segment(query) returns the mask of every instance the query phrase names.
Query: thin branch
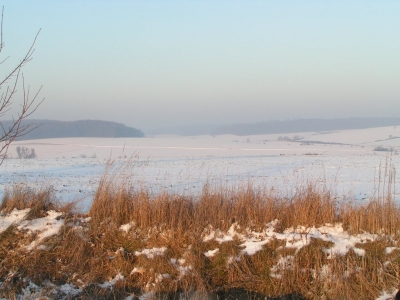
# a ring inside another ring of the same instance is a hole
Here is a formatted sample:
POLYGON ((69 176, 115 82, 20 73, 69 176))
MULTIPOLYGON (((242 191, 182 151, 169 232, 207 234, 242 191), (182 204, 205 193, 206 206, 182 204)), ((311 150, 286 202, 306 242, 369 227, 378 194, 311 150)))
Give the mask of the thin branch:
MULTIPOLYGON (((41 86, 32 99, 30 95, 30 86, 26 85, 23 73, 21 73, 21 69, 31 60, 35 49, 34 48, 36 41, 41 30, 39 30, 36 35, 30 47, 21 61, 12 71, 7 74, 4 80, 0 82, 0 88, 12 77, 14 77, 11 86, 7 86, 5 93, 1 94, 0 101, 0 117, 2 117, 11 110, 13 103, 13 98, 17 92, 17 87, 21 74, 22 78, 23 100, 19 111, 16 118, 12 117, 11 125, 5 126, 0 121, 0 127, 2 131, 0 138, 0 165, 4 160, 12 142, 19 137, 27 134, 39 126, 40 125, 34 126, 31 123, 26 125, 21 122, 35 112, 37 108, 41 105, 45 98, 38 102, 38 96, 43 86, 41 86)), ((3 35, 4 6, 2 10, 0 29, 0 54, 4 48, 3 35)), ((0 62, 1 65, 7 58, 0 62)))
POLYGON ((4 12, 4 5, 2 8, 1 24, 0 28, 1 26, 0 32, 1 30, 0 36, 1 34, 0 41, 0 54, 4 46, 3 41, 3 28, 4 12))
POLYGON ((1 83, 0 81, 0 86, 4 84, 7 80, 13 76, 15 72, 16 72, 20 69, 28 62, 32 59, 32 55, 34 51, 34 46, 38 37, 39 34, 41 30, 41 28, 37 33, 31 46, 26 54, 22 60, 6 77, 1 83))

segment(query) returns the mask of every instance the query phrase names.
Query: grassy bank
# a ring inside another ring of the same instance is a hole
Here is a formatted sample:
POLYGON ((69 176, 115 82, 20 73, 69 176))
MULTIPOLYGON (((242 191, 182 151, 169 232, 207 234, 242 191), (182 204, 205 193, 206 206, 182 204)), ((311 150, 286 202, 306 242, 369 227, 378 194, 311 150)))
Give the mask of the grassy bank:
POLYGON ((399 285, 400 241, 400 210, 393 200, 393 176, 391 168, 385 176, 376 198, 363 205, 337 198, 333 192, 320 185, 309 183, 297 188, 297 192, 289 197, 270 187, 255 188, 249 183, 239 187, 227 188, 205 185, 201 194, 196 196, 162 193, 154 195, 130 185, 128 181, 107 173, 103 176, 88 214, 75 212, 73 204, 60 205, 49 187, 37 192, 17 185, 6 193, 0 207, 0 296, 10 299, 47 297, 51 299, 121 299, 145 294, 146 299, 178 296, 178 292, 189 292, 187 298, 198 296, 225 299, 241 298, 245 295, 259 299, 376 299, 385 291, 391 292, 399 285))

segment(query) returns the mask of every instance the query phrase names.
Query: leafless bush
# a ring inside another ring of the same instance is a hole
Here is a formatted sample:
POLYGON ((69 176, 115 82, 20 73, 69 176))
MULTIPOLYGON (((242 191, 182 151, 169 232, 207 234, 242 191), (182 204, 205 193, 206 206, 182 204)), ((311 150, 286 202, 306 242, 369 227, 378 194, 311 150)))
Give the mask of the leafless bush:
POLYGON ((29 148, 22 146, 17 146, 16 149, 17 155, 19 159, 32 159, 37 158, 37 156, 34 148, 29 149, 29 148))

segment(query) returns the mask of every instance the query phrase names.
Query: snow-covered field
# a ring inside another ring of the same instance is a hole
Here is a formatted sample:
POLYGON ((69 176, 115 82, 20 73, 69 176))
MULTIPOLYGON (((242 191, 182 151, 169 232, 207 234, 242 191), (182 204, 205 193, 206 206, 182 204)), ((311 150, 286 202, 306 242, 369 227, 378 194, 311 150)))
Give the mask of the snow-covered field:
MULTIPOLYGON (((66 200, 82 199, 82 208, 87 210, 109 157, 119 164, 132 163, 132 182, 139 188, 146 188, 155 193, 164 190, 175 193, 192 194, 200 191, 205 183, 214 183, 218 186, 228 186, 246 184, 249 180, 256 186, 274 187, 284 193, 290 193, 309 181, 318 182, 337 192, 338 196, 363 202, 382 191, 387 179, 384 174, 387 166, 397 167, 400 162, 397 152, 400 148, 400 128, 386 127, 380 128, 317 133, 313 132, 298 134, 246 136, 195 136, 191 137, 161 136, 133 139, 113 139, 79 138, 38 140, 15 142, 8 153, 16 157, 16 147, 21 146, 35 149, 38 159, 6 159, 0 167, 0 192, 4 193, 5 189, 15 183, 22 183, 32 187, 52 186, 60 198, 66 200), (389 148, 393 151, 376 151, 389 148)), ((210 247, 203 255, 209 259, 218 254, 223 243, 236 239, 240 241, 241 253, 252 256, 273 240, 286 240, 285 247, 299 250, 310 243, 312 237, 333 243, 327 251, 328 259, 345 254, 351 250, 358 256, 364 256, 366 250, 359 248, 361 244, 377 239, 374 235, 367 233, 352 236, 344 230, 341 224, 327 224, 321 227, 308 227, 288 228, 278 233, 275 229, 278 220, 271 220, 260 233, 247 229, 241 231, 235 222, 226 233, 216 228, 206 227, 202 242, 218 241, 217 246, 210 247)), ((29 221, 23 219, 30 209, 16 210, 0 218, 0 234, 12 224, 17 225, 16 230, 37 234, 35 239, 25 246, 27 253, 37 246, 40 251, 40 242, 47 237, 57 234, 64 223, 61 212, 48 211, 47 216, 29 221)), ((283 256, 271 269, 271 277, 280 278, 283 269, 290 268, 294 256, 283 256)), ((133 252, 134 256, 145 256, 149 259, 164 255, 166 247, 152 247, 133 252)), ((182 258, 176 257, 169 262, 179 271, 177 280, 191 270, 191 266, 182 258)), ((53 288, 68 296, 83 292, 78 286, 67 284, 53 288)), ((109 280, 97 286, 109 290, 119 281, 124 280, 124 275, 117 273, 109 280)), ((32 290, 41 291, 33 282, 23 291, 23 295, 33 295, 32 290)), ((129 222, 118 229, 128 235, 133 225, 129 222)), ((391 299, 396 291, 382 292, 380 299, 391 299)), ((160 282, 171 278, 171 274, 159 274, 155 278, 160 282)), ((398 246, 385 247, 386 255, 399 250, 398 246)), ((135 266, 130 274, 144 272, 142 268, 135 266)), ((329 276, 331 270, 327 266, 321 276, 329 276)), ((145 292, 140 299, 150 299, 145 292)), ((233 256, 227 262, 239 259, 233 256)), ((400 180, 396 174, 395 184, 400 180)), ((91 221, 87 218, 82 223, 91 221)))
POLYGON ((68 201, 74 199, 83 199, 83 206, 87 207, 99 181, 107 160, 111 158, 123 162, 135 155, 132 179, 138 187, 147 188, 155 193, 161 190, 182 193, 197 193, 207 181, 222 185, 240 184, 251 180, 254 185, 272 186, 284 192, 290 192, 308 180, 320 181, 325 183, 340 196, 353 197, 358 200, 365 200, 377 193, 379 182, 379 173, 383 173, 389 159, 395 168, 400 162, 400 158, 396 153, 400 148, 400 127, 383 127, 370 129, 327 132, 311 132, 292 134, 280 134, 245 136, 224 135, 220 136, 152 136, 144 138, 74 138, 35 140, 15 142, 9 149, 10 159, 5 160, 0 167, 0 193, 4 192, 5 188, 15 183, 24 183, 30 186, 40 186, 44 184, 53 186, 60 198, 68 201), (16 160, 16 149, 19 145, 35 149, 38 159, 16 160), (379 147, 393 150, 393 152, 381 151, 373 151, 379 147))

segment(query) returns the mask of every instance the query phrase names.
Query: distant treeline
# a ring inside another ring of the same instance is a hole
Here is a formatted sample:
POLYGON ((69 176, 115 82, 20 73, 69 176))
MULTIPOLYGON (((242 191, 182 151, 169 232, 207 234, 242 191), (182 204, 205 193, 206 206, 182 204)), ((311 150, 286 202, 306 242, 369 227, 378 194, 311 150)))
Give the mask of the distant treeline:
POLYGON ((304 119, 280 121, 272 121, 248 124, 239 124, 229 125, 217 128, 215 130, 214 134, 226 134, 245 135, 268 134, 291 133, 301 132, 320 131, 345 130, 352 129, 361 129, 377 127, 394 126, 400 125, 400 118, 348 118, 346 119, 304 119))
MULTIPOLYGON (((16 140, 44 139, 49 138, 83 137, 105 137, 109 138, 126 137, 145 137, 142 131, 138 129, 126 126, 120 123, 104 121, 94 120, 64 121, 44 120, 24 120, 23 126, 30 124, 32 130, 26 134, 16 140)), ((1 123, 4 128, 8 128, 11 124, 11 121, 2 121, 1 123)))
POLYGON ((166 128, 156 130, 152 130, 152 134, 167 134, 190 135, 216 135, 223 134, 246 135, 269 134, 279 134, 288 133, 341 130, 373 128, 376 127, 395 126, 400 125, 400 118, 348 118, 346 119, 303 119, 276 121, 270 121, 255 123, 234 124, 224 125, 225 126, 217 125, 212 126, 208 125, 201 125, 180 127, 166 128))

